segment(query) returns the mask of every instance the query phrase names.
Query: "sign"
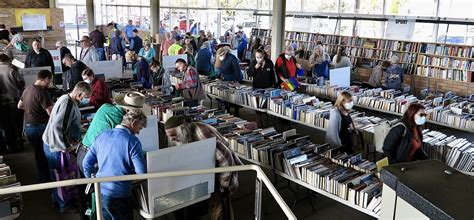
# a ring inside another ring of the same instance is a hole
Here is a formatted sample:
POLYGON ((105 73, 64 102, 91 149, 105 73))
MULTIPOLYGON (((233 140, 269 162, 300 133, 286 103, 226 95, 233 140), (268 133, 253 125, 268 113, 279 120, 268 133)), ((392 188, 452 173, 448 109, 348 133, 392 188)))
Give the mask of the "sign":
POLYGON ((336 85, 340 87, 349 87, 350 85, 350 72, 351 68, 349 67, 342 67, 344 68, 331 69, 330 71, 330 75, 329 79, 330 83, 331 86, 336 85))
POLYGON ((187 60, 187 55, 185 54, 180 54, 182 55, 163 56, 163 62, 162 64, 164 69, 174 68, 172 69, 174 69, 176 65, 175 64, 176 60, 180 58, 186 60, 187 60))
POLYGON ((46 70, 50 71, 52 67, 48 66, 44 66, 46 67, 39 67, 29 68, 19 69, 19 72, 23 77, 25 81, 26 85, 30 85, 34 83, 36 80, 38 72, 42 70, 46 70))
POLYGON ((90 67, 94 72, 97 76, 97 74, 102 74, 104 75, 106 80, 112 78, 121 78, 123 77, 122 72, 122 60, 107 60, 109 61, 104 61, 92 62, 90 66, 90 67))
POLYGON ((47 30, 46 20, 45 15, 40 15, 26 14, 22 16, 23 31, 32 31, 47 30))
POLYGON ((388 19, 387 23, 387 27, 385 31, 385 38, 389 39, 400 40, 411 40, 413 36, 415 21, 414 19, 388 19))
POLYGON ((52 57, 54 64, 55 69, 54 73, 57 74, 61 74, 63 72, 62 69, 62 63, 60 55, 60 50, 49 50, 50 53, 52 57))
POLYGON ((44 15, 44 16, 46 20, 46 24, 47 26, 51 26, 51 22, 50 9, 15 9, 15 23, 17 27, 19 27, 23 26, 23 24, 22 19, 23 15, 44 15))

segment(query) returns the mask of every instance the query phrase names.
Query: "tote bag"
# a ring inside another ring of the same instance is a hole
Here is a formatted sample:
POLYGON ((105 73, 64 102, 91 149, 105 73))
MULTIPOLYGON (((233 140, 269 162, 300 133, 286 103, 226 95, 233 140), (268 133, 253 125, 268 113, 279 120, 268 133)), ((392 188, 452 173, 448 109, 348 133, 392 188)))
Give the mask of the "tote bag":
MULTIPOLYGON (((75 162, 75 158, 71 154, 70 152, 65 153, 61 152, 60 159, 60 164, 59 169, 54 169, 55 176, 57 181, 69 180, 78 179, 78 168, 75 162)), ((60 199, 66 203, 67 202, 77 197, 78 195, 78 188, 75 186, 67 186, 65 187, 61 187, 57 188, 57 192, 60 199)))

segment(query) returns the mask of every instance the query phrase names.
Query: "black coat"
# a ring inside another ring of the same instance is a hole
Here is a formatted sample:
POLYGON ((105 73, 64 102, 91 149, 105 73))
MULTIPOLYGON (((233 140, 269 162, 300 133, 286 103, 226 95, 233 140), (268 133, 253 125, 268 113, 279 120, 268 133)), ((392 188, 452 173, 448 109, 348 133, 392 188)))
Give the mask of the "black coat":
MULTIPOLYGON (((391 128, 384 141, 383 148, 384 155, 387 156, 390 164, 394 164, 398 163, 409 162, 409 155, 411 151, 412 147, 411 143, 413 136, 413 132, 405 122, 402 126, 402 123, 391 128)), ((422 149, 420 149, 412 155, 412 161, 428 159, 428 156, 424 153, 422 149)), ((421 142, 423 142, 422 136, 420 136, 421 142)))
POLYGON ((63 73, 69 70, 70 68, 63 64, 62 61, 62 60, 66 54, 72 54, 70 50, 66 47, 62 47, 61 49, 60 47, 60 57, 62 65, 62 71, 63 73))
POLYGON ((78 82, 83 81, 82 77, 82 73, 85 69, 89 68, 81 61, 77 60, 76 62, 71 65, 70 70, 66 71, 65 73, 63 85, 63 89, 67 91, 71 91, 75 86, 78 82))
POLYGON ((252 60, 252 61, 249 68, 248 73, 249 76, 253 77, 253 83, 252 81, 253 88, 271 88, 276 87, 277 83, 276 80, 276 76, 273 63, 270 59, 266 58, 265 59, 265 66, 255 69, 255 65, 257 64, 257 60, 252 60))
POLYGON ((242 82, 243 77, 242 74, 240 67, 240 60, 232 54, 228 53, 225 55, 225 59, 221 62, 220 72, 222 75, 223 81, 233 81, 242 82))
POLYGON ((41 48, 38 55, 33 49, 29 51, 26 57, 25 64, 25 68, 39 67, 50 66, 51 68, 51 72, 54 73, 54 63, 51 55, 47 49, 41 48))

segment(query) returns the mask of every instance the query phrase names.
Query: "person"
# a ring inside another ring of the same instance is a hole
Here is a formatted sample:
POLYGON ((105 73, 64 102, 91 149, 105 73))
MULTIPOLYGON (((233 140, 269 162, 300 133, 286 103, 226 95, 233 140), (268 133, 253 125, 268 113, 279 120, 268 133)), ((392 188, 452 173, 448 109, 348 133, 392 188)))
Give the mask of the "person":
POLYGON ((255 59, 251 62, 248 73, 249 73, 249 76, 253 77, 252 86, 254 88, 259 88, 263 89, 268 88, 272 88, 276 87, 276 75, 274 69, 274 65, 270 58, 267 57, 262 49, 257 49, 255 52, 255 59))
MULTIPOLYGON (((68 54, 72 54, 70 50, 64 45, 63 41, 57 41, 55 45, 58 50, 59 48, 60 52, 60 57, 61 61, 63 60, 65 55, 68 54)), ((65 72, 69 70, 70 68, 62 63, 61 62, 62 72, 65 72)))
POLYGON ((29 49, 29 47, 24 43, 24 39, 23 35, 17 32, 17 31, 13 29, 12 28, 10 32, 12 36, 10 43, 3 49, 5 50, 12 46, 17 49, 21 51, 23 51, 21 47, 20 48, 20 44, 25 45, 25 49, 29 49))
MULTIPOLYGON (((92 91, 90 85, 84 82, 78 82, 75 86, 71 93, 65 94, 58 99, 54 105, 49 119, 44 132, 42 136, 44 151, 48 164, 48 170, 52 181, 58 181, 55 178, 55 170, 60 169, 60 161, 63 153, 67 153, 73 151, 79 144, 81 137, 81 130, 82 126, 80 122, 81 116, 78 105, 85 99, 89 97, 92 91)), ((67 209, 66 204, 59 196, 56 189, 52 189, 52 196, 53 200, 58 206, 61 213, 65 212, 67 209)))
POLYGON ((65 65, 71 69, 64 73, 63 90, 68 91, 72 90, 78 82, 82 81, 82 72, 89 67, 80 60, 76 60, 73 55, 69 54, 66 54, 61 62, 65 65))
POLYGON ((296 73, 297 69, 301 69, 301 65, 297 63, 296 59, 294 56, 294 49, 291 45, 287 45, 283 53, 279 55, 276 61, 275 65, 275 69, 279 80, 279 84, 282 82, 288 82, 290 78, 292 78, 296 77, 296 73))
POLYGON ((177 89, 182 91, 182 94, 183 98, 191 100, 201 100, 205 98, 204 93, 204 91, 200 81, 199 75, 197 71, 194 67, 188 65, 186 61, 180 58, 175 61, 176 69, 181 72, 184 73, 182 81, 182 83, 178 83, 176 86, 177 89))
POLYGON ((253 46, 252 47, 252 51, 251 51, 253 56, 255 56, 255 54, 256 50, 260 49, 261 46, 262 48, 261 40, 262 39, 257 37, 255 40, 255 42, 253 46))
MULTIPOLYGON (((192 122, 190 118, 186 116, 173 116, 165 122, 165 132, 169 141, 169 146, 173 146, 190 143, 211 138, 216 138, 216 149, 215 154, 217 167, 224 167, 241 165, 243 164, 233 151, 229 148, 229 144, 221 134, 212 126, 199 122, 192 122)), ((230 196, 237 191, 239 184, 237 172, 226 172, 224 173, 216 174, 217 183, 215 186, 216 188, 209 201, 210 209, 214 211, 210 213, 210 219, 232 219, 232 208, 228 200, 230 200, 230 196), (225 203, 228 207, 223 207, 225 203), (224 210, 222 211, 215 211, 217 210, 224 210)))
POLYGON ((399 63, 399 57, 397 56, 392 56, 390 60, 390 66, 387 67, 385 79, 386 88, 389 89, 402 90, 403 83, 404 77, 403 69, 399 63))
POLYGON ((305 49, 304 44, 299 44, 297 47, 297 49, 295 49, 295 57, 298 59, 304 59, 305 55, 305 51, 306 53, 305 49))
POLYGON ((333 57, 332 64, 330 64, 336 68, 351 67, 352 65, 350 60, 345 51, 345 47, 341 46, 338 50, 336 55, 333 57))
POLYGON ((132 51, 128 51, 125 56, 127 61, 132 63, 132 71, 133 77, 136 81, 141 82, 144 88, 147 89, 151 89, 152 87, 152 79, 149 67, 149 65, 145 58, 139 56, 132 51))
POLYGON ((182 54, 184 53, 184 49, 182 45, 182 37, 179 35, 178 34, 175 38, 175 42, 168 48, 168 54, 169 56, 182 54))
POLYGON ((27 139, 31 144, 34 149, 34 153, 35 157, 38 183, 43 183, 51 181, 49 174, 47 160, 43 148, 43 143, 42 136, 44 132, 53 108, 53 102, 48 94, 47 89, 52 81, 53 74, 48 70, 40 70, 37 75, 36 80, 33 85, 28 85, 23 92, 17 107, 20 109, 24 110, 25 136, 26 134, 27 139))
POLYGON ((128 20, 128 24, 124 27, 124 30, 127 42, 131 43, 132 39, 133 37, 134 39, 134 34, 133 30, 137 28, 135 27, 137 26, 133 25, 133 21, 132 20, 128 20))
POLYGON ((90 67, 93 62, 95 62, 99 61, 98 54, 95 48, 91 43, 89 36, 84 35, 86 36, 82 36, 80 42, 81 44, 80 59, 83 63, 90 67))
POLYGON ((149 64, 151 64, 151 63, 154 58, 156 53, 154 48, 152 47, 150 42, 145 40, 143 48, 142 47, 138 53, 139 56, 144 57, 149 64))
POLYGON ((120 35, 120 31, 117 30, 115 33, 113 38, 111 39, 110 50, 112 60, 118 60, 122 59, 122 64, 124 68, 126 66, 125 55, 125 44, 123 40, 120 35))
POLYGON ((199 37, 197 38, 198 42, 198 48, 201 48, 203 43, 207 41, 208 40, 207 38, 204 30, 200 30, 199 33, 199 37))
MULTIPOLYGON (((85 176, 90 179, 94 172, 96 177, 109 177, 136 174, 142 174, 146 173, 146 164, 142 147, 139 139, 135 135, 139 134, 141 129, 147 126, 147 118, 142 111, 129 111, 123 118, 121 124, 110 130, 105 131, 97 137, 87 153, 82 164, 85 176), (97 163, 98 168, 95 167, 97 163)), ((121 181, 119 182, 107 182, 101 183, 101 193, 102 211, 104 219, 133 219, 132 181, 121 181)))
POLYGON ((271 57, 271 45, 267 45, 264 47, 264 51, 267 57, 271 57))
POLYGON ((207 33, 207 38, 209 42, 209 46, 212 53, 215 54, 216 50, 217 50, 216 48, 218 44, 217 40, 213 36, 213 35, 209 30, 207 33))
POLYGON ((5 24, 0 24, 0 42, 3 41, 5 41, 9 43, 10 41, 10 33, 6 28, 5 24))
POLYGON ((371 74, 368 83, 367 81, 367 86, 371 88, 378 88, 382 87, 382 83, 383 71, 389 66, 389 62, 385 61, 379 61, 377 66, 374 67, 371 74))
POLYGON ((195 52, 191 43, 191 39, 187 37, 185 39, 185 44, 183 45, 184 49, 184 54, 188 55, 187 56, 187 61, 188 65, 195 67, 195 61, 194 56, 195 52))
POLYGON ((0 136, 5 137, 4 138, 6 146, 0 146, 6 149, 0 149, 0 151, 14 152, 22 149, 23 145, 22 136, 22 113, 17 109, 17 105, 20 98, 20 91, 25 87, 25 81, 17 68, 11 64, 11 59, 6 53, 0 53, 0 136), (4 136, 1 131, 3 130, 4 136))
POLYGON ((108 31, 109 30, 107 38, 107 44, 111 45, 112 38, 114 38, 119 30, 116 27, 113 21, 107 24, 108 31))
POLYGON ((161 56, 168 56, 168 49, 169 49, 171 45, 173 45, 175 41, 174 40, 172 37, 170 32, 167 32, 165 35, 165 39, 162 43, 160 47, 161 52, 161 56))
POLYGON ((328 128, 326 132, 326 141, 333 149, 338 148, 343 152, 350 154, 354 153, 351 133, 355 130, 353 123, 350 113, 354 105, 353 101, 352 96, 349 92, 343 91, 337 98, 333 108, 330 112, 329 120, 329 124, 328 128))
POLYGON ((133 36, 130 41, 130 47, 129 45, 130 50, 134 51, 137 55, 143 47, 143 40, 140 38, 139 33, 137 29, 133 29, 133 36))
POLYGON ((187 32, 185 38, 185 39, 189 39, 190 41, 190 43, 192 46, 193 51, 197 51, 199 49, 197 43, 191 33, 192 32, 187 32))
POLYGON ((103 104, 107 103, 111 103, 110 91, 109 90, 104 80, 97 78, 94 73, 92 69, 88 68, 82 72, 82 77, 83 81, 91 85, 92 91, 92 93, 90 97, 88 105, 96 107, 95 108, 95 109, 99 109, 103 104))
POLYGON ((247 38, 243 36, 243 32, 239 31, 236 36, 238 40, 238 45, 237 50, 238 54, 238 58, 243 61, 244 59, 245 61, 245 53, 247 49, 248 45, 247 38))
POLYGON ((30 50, 27 54, 25 61, 25 68, 40 67, 47 66, 51 67, 51 72, 54 73, 55 71, 54 63, 51 55, 48 50, 45 49, 41 47, 41 40, 37 37, 32 43, 32 50, 30 50))
POLYGON ((309 67, 311 68, 312 72, 312 77, 324 77, 325 81, 329 79, 329 71, 330 59, 329 55, 325 52, 323 47, 320 45, 316 45, 314 49, 312 54, 309 59, 309 67))
POLYGON ((89 34, 91 41, 92 44, 96 50, 96 51, 98 55, 98 59, 99 61, 103 61, 106 60, 104 44, 106 43, 106 39, 104 34, 102 31, 102 27, 101 25, 97 25, 95 30, 89 33, 89 34))
POLYGON ((213 74, 213 67, 212 62, 213 56, 211 51, 209 47, 209 43, 210 42, 207 41, 203 42, 201 48, 198 52, 196 56, 196 68, 199 74, 201 75, 212 76, 213 74))
POLYGON ((219 49, 216 53, 216 68, 219 68, 219 72, 220 78, 224 80, 225 81, 231 81, 242 82, 243 78, 243 76, 240 67, 240 63, 239 59, 232 54, 230 48, 226 46, 219 49))
POLYGON ((150 70, 152 75, 153 81, 153 89, 162 91, 164 95, 170 95, 173 90, 173 87, 171 83, 171 78, 169 72, 164 69, 159 61, 153 59, 150 65, 150 70))
POLYGON ((428 157, 422 148, 423 142, 423 137, 422 130, 425 123, 427 114, 424 106, 420 104, 416 103, 415 104, 411 104, 403 116, 400 122, 396 123, 389 131, 383 143, 383 151, 385 156, 387 156, 390 164, 403 163, 412 161, 428 159, 428 157))

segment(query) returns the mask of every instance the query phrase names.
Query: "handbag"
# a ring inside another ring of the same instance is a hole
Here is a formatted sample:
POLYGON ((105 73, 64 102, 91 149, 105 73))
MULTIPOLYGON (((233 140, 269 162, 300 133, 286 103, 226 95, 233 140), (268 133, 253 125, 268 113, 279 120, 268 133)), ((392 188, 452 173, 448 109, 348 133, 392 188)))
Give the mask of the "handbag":
MULTIPOLYGON (((78 179, 78 168, 75 162, 73 157, 69 151, 65 153, 61 152, 60 159, 60 164, 59 169, 54 169, 55 176, 57 181, 69 180, 78 179)), ((62 187, 57 188, 57 193, 60 199, 66 203, 71 200, 77 197, 79 192, 77 186, 68 186, 62 187)))

